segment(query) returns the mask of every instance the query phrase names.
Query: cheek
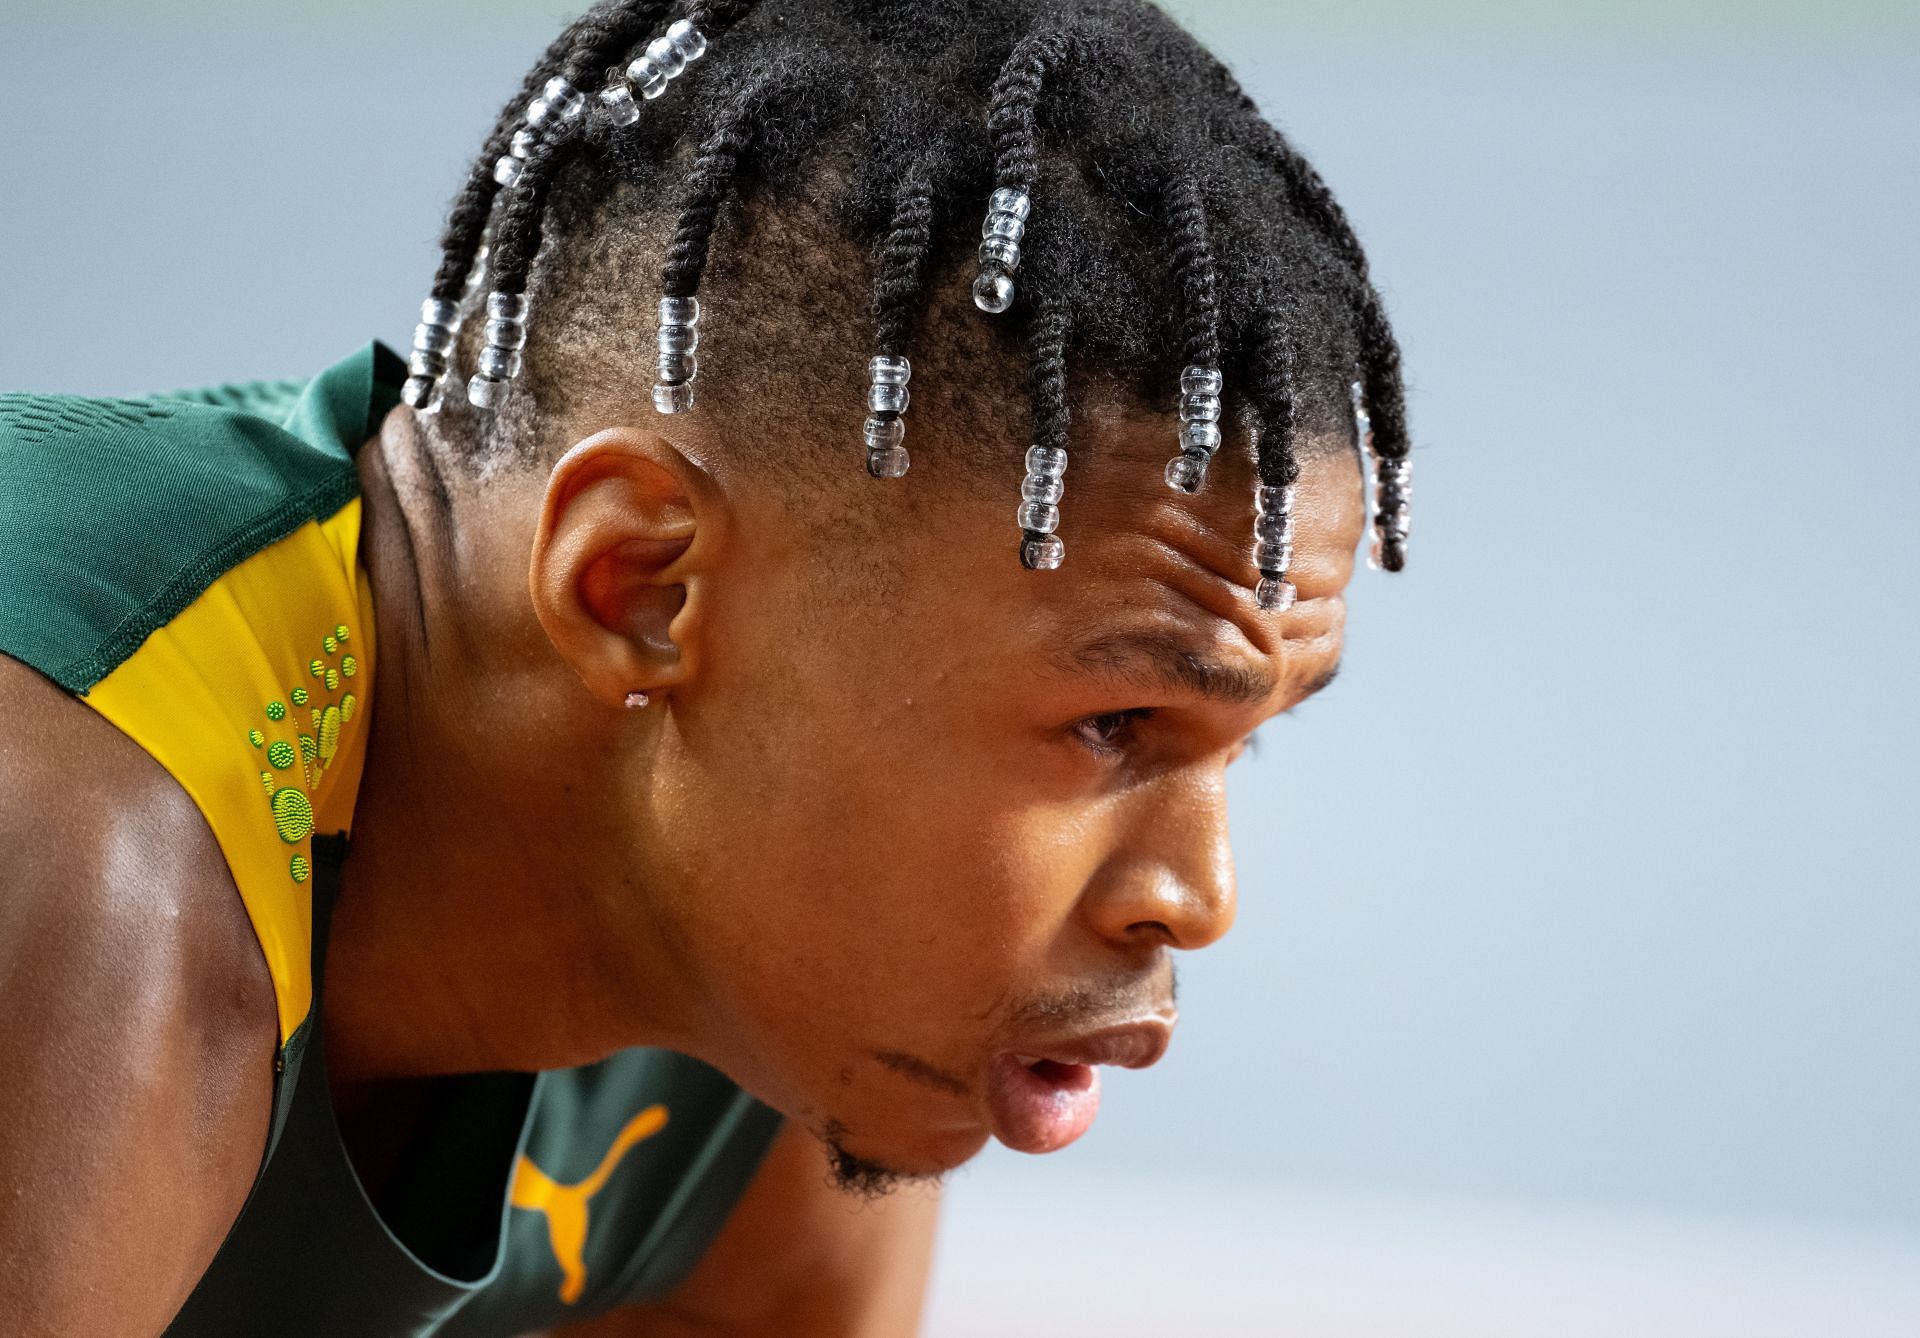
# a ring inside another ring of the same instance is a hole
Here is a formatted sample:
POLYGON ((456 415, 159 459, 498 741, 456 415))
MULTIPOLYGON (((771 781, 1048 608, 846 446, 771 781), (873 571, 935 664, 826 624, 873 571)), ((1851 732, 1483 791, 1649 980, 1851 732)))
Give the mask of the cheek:
POLYGON ((944 1053, 1007 996, 1036 988, 1087 876, 1084 834, 1025 792, 1007 729, 983 726, 983 707, 940 673, 894 664, 860 675, 855 691, 785 669, 772 711, 765 693, 734 702, 723 724, 699 739, 701 752, 680 758, 671 836, 699 877, 683 898, 701 971, 721 997, 757 1030, 806 1028, 872 1043, 915 1041, 928 1052, 944 1053))

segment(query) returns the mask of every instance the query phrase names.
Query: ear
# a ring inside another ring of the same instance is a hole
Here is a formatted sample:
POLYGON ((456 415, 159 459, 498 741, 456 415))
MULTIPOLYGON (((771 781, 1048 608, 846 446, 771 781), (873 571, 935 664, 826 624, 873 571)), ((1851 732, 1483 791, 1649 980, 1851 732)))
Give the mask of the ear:
POLYGON ((548 480, 530 561, 529 584, 534 610, 551 643, 599 701, 618 708, 631 690, 658 692, 686 683, 697 670, 703 583, 725 541, 728 507, 715 480, 670 442, 654 433, 623 427, 602 431, 572 447, 555 465, 548 480))

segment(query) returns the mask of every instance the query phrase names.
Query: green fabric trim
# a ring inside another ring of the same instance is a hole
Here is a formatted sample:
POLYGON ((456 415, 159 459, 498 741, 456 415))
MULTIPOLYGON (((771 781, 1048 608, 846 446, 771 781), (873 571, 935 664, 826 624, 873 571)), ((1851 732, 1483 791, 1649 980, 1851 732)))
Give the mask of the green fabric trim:
POLYGON ((373 341, 306 382, 261 382, 125 400, 0 395, 0 650, 34 667, 68 691, 84 695, 229 569, 311 521, 328 519, 359 494, 353 454, 398 400, 406 366, 390 349, 373 341))

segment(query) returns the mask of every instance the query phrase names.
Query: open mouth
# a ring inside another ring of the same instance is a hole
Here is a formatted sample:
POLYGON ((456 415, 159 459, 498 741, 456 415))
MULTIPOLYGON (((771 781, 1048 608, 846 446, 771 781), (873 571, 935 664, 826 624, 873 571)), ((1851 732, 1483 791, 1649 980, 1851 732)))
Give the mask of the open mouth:
POLYGON ((1001 1054, 994 1059, 988 1080, 994 1135, 1012 1150, 1033 1154, 1053 1152, 1074 1142, 1092 1125, 1100 1103, 1100 1081, 1097 1069, 1090 1065, 1015 1054, 1001 1054))

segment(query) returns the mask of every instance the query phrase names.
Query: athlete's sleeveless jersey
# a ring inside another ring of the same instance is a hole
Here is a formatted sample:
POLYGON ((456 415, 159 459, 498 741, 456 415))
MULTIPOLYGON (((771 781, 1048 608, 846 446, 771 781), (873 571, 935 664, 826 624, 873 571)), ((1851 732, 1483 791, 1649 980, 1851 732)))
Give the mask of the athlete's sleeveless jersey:
POLYGON ((279 1024, 272 1133, 251 1198, 169 1335, 475 1336, 520 1334, 666 1295, 690 1270, 736 1203, 778 1127, 778 1116, 710 1068, 669 1051, 632 1050, 575 1070, 445 1078, 377 1204, 369 1201, 343 1151, 326 1084, 316 996, 339 865, 346 855, 373 702, 375 646, 372 594, 357 555, 361 510, 353 454, 397 401, 404 365, 374 343, 313 378, 125 400, 0 394, 0 651, 30 665, 109 719, 166 768, 198 805, 221 847, 272 974, 279 1024))

